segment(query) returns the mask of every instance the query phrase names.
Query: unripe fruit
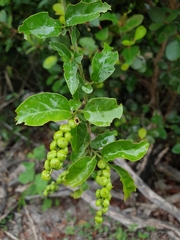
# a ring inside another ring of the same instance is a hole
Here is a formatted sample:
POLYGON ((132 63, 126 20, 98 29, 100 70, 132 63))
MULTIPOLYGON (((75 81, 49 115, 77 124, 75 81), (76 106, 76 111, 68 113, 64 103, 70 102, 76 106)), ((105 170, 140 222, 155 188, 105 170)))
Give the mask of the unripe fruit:
POLYGON ((102 215, 102 210, 98 210, 96 213, 96 216, 101 217, 102 215))
POLYGON ((56 140, 63 136, 63 132, 60 130, 54 133, 54 140, 56 140))
POLYGON ((110 203, 108 199, 104 199, 103 201, 103 205, 104 207, 108 207, 110 203))
POLYGON ((62 24, 65 24, 65 18, 62 14, 62 17, 61 15, 59 19, 62 24))
POLYGON ((59 168, 60 166, 60 161, 56 158, 52 158, 54 159, 51 159, 50 163, 50 167, 53 169, 57 170, 61 169, 59 168))
POLYGON ((47 159, 50 160, 53 158, 55 158, 57 155, 57 151, 55 150, 51 150, 53 151, 49 151, 47 155, 47 159))
POLYGON ((102 175, 107 178, 110 178, 110 172, 108 170, 104 169, 103 171, 102 169, 102 175))
POLYGON ((102 174, 102 170, 98 170, 97 172, 97 176, 101 176, 102 174))
POLYGON ((65 147, 63 150, 66 155, 67 155, 69 151, 68 147, 65 147))
POLYGON ((99 185, 104 186, 108 183, 108 178, 107 178, 103 176, 101 178, 100 176, 99 183, 98 181, 99 185))
POLYGON ((108 211, 108 207, 104 207, 103 209, 102 207, 102 212, 105 213, 108 211))
POLYGON ((98 224, 103 222, 103 218, 98 216, 95 216, 95 222, 98 223, 98 224))
POLYGON ((100 176, 96 176, 95 180, 97 184, 98 183, 99 184, 101 176, 100 178, 100 176))
POLYGON ((71 131, 71 127, 67 124, 62 125, 60 126, 60 130, 63 132, 70 132, 71 131))
POLYGON ((67 141, 69 142, 71 140, 72 136, 70 132, 66 132, 64 136, 67 141))
POLYGON ((44 190, 43 194, 46 198, 48 195, 48 191, 46 190, 44 190))
POLYGON ((51 190, 53 193, 56 189, 56 185, 55 184, 51 184, 51 190))
POLYGON ((51 176, 47 170, 43 170, 41 174, 41 178, 46 181, 49 181, 51 178, 51 176))
POLYGON ((101 197, 100 192, 102 190, 98 189, 97 189, 95 194, 96 198, 100 198, 101 197))
POLYGON ((63 137, 59 138, 57 141, 57 145, 61 148, 63 149, 64 148, 68 146, 68 141, 63 137))
POLYGON ((47 171, 51 170, 50 166, 50 162, 51 161, 47 160, 44 162, 44 166, 45 170, 49 170, 47 171))
POLYGON ((100 191, 100 194, 102 198, 107 198, 109 196, 109 192, 108 189, 104 188, 103 187, 100 191))
POLYGON ((51 151, 56 149, 57 145, 57 142, 55 140, 51 142, 50 145, 50 149, 51 151))
POLYGON ((108 182, 106 185, 106 188, 110 191, 113 187, 111 183, 112 182, 108 182))
POLYGON ((59 160, 60 161, 64 161, 65 160, 67 155, 66 154, 64 150, 62 149, 57 152, 57 157, 59 160))
POLYGON ((56 180, 57 184, 61 184, 62 182, 62 178, 60 177, 59 176, 56 180))
POLYGON ((98 200, 97 199, 95 203, 97 207, 101 206, 102 201, 103 200, 99 199, 98 200))
POLYGON ((103 160, 99 160, 97 166, 99 167, 97 168, 104 169, 106 167, 107 163, 103 160))
POLYGON ((69 128, 73 128, 72 129, 77 127, 77 126, 76 122, 72 119, 71 118, 68 122, 68 125, 71 127, 69 128))

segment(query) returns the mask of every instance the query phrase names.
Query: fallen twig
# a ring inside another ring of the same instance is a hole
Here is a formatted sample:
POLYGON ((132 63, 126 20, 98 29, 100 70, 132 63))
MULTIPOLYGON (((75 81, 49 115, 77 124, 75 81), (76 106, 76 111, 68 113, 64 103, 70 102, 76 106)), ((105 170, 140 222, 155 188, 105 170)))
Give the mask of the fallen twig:
POLYGON ((20 240, 17 238, 13 235, 7 231, 4 230, 4 233, 9 237, 14 240, 20 240))
POLYGON ((115 161, 117 165, 121 166, 129 172, 133 178, 138 189, 147 199, 155 204, 160 208, 164 210, 172 215, 180 222, 180 212, 178 208, 177 208, 173 205, 169 203, 164 199, 157 194, 148 187, 142 180, 129 166, 123 159, 116 159, 115 161))

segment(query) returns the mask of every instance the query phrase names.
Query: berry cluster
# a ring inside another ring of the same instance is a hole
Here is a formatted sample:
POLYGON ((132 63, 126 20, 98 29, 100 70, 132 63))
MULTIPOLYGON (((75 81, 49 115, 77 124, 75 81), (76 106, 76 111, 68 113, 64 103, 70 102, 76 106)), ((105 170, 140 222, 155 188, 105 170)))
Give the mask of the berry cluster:
POLYGON ((56 180, 57 181, 53 181, 48 185, 47 185, 43 193, 43 194, 45 197, 48 196, 48 195, 53 193, 58 190, 58 185, 64 182, 66 175, 68 172, 69 171, 65 171, 61 174, 60 174, 56 180))
MULTIPOLYGON (((50 150, 47 155, 47 159, 44 163, 44 169, 41 174, 41 178, 44 180, 49 181, 51 178, 51 174, 53 170, 58 170, 62 168, 63 167, 63 163, 67 156, 68 152, 68 145, 71 139, 71 132, 70 134, 71 129, 76 127, 77 125, 77 123, 72 119, 71 118, 68 122, 68 124, 65 124, 61 125, 58 131, 54 133, 53 139, 54 139, 50 144, 50 150)), ((53 187, 54 189, 54 184, 53 187)))
POLYGON ((96 212, 95 221, 98 224, 102 223, 103 221, 102 215, 108 211, 108 208, 110 204, 111 196, 112 198, 110 191, 112 188, 111 180, 110 175, 110 168, 106 162, 102 159, 98 161, 97 165, 99 169, 95 180, 102 188, 98 189, 97 189, 95 194, 97 199, 96 202, 96 206, 101 208, 96 212))

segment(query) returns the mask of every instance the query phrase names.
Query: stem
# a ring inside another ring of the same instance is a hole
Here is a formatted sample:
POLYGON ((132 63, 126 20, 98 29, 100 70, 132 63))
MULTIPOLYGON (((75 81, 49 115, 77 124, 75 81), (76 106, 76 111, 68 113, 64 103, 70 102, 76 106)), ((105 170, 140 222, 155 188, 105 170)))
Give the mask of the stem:
POLYGON ((61 1, 62 4, 65 12, 67 5, 66 4, 66 0, 61 0, 61 1))

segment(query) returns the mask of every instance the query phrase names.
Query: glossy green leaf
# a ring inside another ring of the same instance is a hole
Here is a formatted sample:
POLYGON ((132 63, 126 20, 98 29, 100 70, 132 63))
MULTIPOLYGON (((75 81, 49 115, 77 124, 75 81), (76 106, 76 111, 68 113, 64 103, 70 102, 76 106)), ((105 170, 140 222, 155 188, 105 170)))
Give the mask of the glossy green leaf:
POLYGON ((82 86, 82 90, 86 93, 89 94, 93 92, 93 89, 91 84, 87 83, 86 83, 82 86))
POLYGON ((97 52, 94 56, 92 60, 92 69, 91 78, 93 82, 99 83, 104 81, 113 73, 115 69, 114 66, 118 59, 118 53, 117 51, 113 52, 111 47, 107 44, 105 43, 104 45, 104 49, 99 53, 97 52))
POLYGON ((138 55, 139 51, 139 47, 137 46, 130 46, 132 47, 124 48, 121 54, 124 58, 126 63, 126 64, 131 65, 133 62, 134 58, 138 55))
POLYGON ((121 118, 123 110, 122 104, 118 105, 116 99, 112 98, 99 97, 99 98, 90 99, 87 104, 83 112, 84 112, 84 117, 91 123, 97 126, 110 126, 111 122, 116 118, 121 118))
POLYGON ((102 148, 108 144, 115 141, 117 139, 114 137, 118 135, 118 133, 115 129, 114 131, 107 130, 103 133, 98 135, 97 136, 93 141, 92 139, 90 146, 92 146, 90 147, 94 149, 98 149, 102 148))
POLYGON ((90 137, 88 132, 86 124, 83 122, 81 122, 77 127, 71 130, 72 137, 71 141, 72 151, 71 156, 71 160, 75 161, 77 159, 85 155, 85 151, 89 144, 90 137))
POLYGON ((140 14, 136 14, 132 16, 133 17, 128 18, 123 27, 120 28, 120 32, 126 32, 130 31, 135 28, 141 24, 144 18, 144 16, 140 14))
POLYGON ((175 155, 176 154, 180 154, 180 143, 177 143, 173 146, 172 151, 175 155))
POLYGON ((88 22, 99 17, 100 13, 102 13, 106 12, 111 9, 109 5, 106 3, 102 3, 102 2, 98 0, 95 2, 87 3, 83 2, 73 5, 71 4, 67 7, 65 15, 66 23, 67 26, 72 26, 83 23, 88 22))
POLYGON ((87 157, 82 157, 72 164, 67 171, 69 171, 68 172, 67 176, 66 174, 65 185, 68 185, 73 188, 77 187, 87 180, 90 175, 91 175, 93 171, 96 166, 97 161, 95 158, 87 157))
POLYGON ((145 27, 141 25, 142 26, 137 27, 137 28, 135 32, 135 38, 134 36, 135 40, 137 40, 142 39, 146 34, 147 31, 145 27))
POLYGON ((41 93, 33 95, 27 98, 24 102, 20 104, 18 108, 15 110, 17 114, 16 118, 17 124, 25 123, 25 125, 34 126, 41 126, 50 121, 58 121, 68 119, 72 116, 68 100, 63 96, 59 94, 45 92, 47 93, 41 93))
POLYGON ((163 25, 164 27, 164 23, 159 22, 157 23, 152 23, 149 27, 149 28, 151 31, 155 31, 162 27, 163 25))
POLYGON ((171 42, 167 45, 165 53, 168 60, 173 61, 175 61, 180 58, 180 42, 176 40, 175 40, 171 42))
POLYGON ((166 19, 165 11, 161 8, 157 7, 151 7, 149 11, 148 12, 149 15, 152 21, 157 22, 157 23, 164 22, 166 19))
POLYGON ((46 12, 42 12, 32 15, 22 22, 24 23, 18 27, 19 34, 20 33, 24 33, 25 36, 32 34, 40 38, 45 38, 59 36, 61 32, 62 28, 62 27, 59 21, 49 17, 48 13, 46 12))
POLYGON ((79 81, 78 74, 77 76, 78 65, 74 60, 70 60, 72 61, 64 62, 63 66, 64 70, 64 76, 70 92, 73 95, 75 93, 78 87, 79 81))
POLYGON ((162 43, 163 42, 171 36, 174 36, 172 35, 176 34, 177 30, 177 28, 176 24, 172 23, 172 24, 165 25, 159 30, 157 38, 158 42, 158 43, 162 43))
POLYGON ((46 69, 50 69, 51 68, 56 64, 58 60, 57 56, 50 56, 46 58, 43 63, 43 67, 46 69))
POLYGON ((111 143, 105 146, 102 150, 102 155, 103 157, 106 161, 113 160, 116 158, 122 158, 127 159, 133 162, 139 160, 147 153, 149 145, 149 143, 145 142, 133 143, 129 140, 118 140, 118 141, 111 143))
POLYGON ((115 165, 111 165, 112 168, 118 173, 120 177, 120 181, 122 182, 124 195, 124 201, 126 201, 130 196, 132 192, 135 192, 137 187, 136 186, 133 179, 127 171, 119 166, 115 165))
POLYGON ((100 21, 107 21, 105 20, 111 21, 116 24, 120 23, 119 22, 118 17, 117 18, 116 14, 109 12, 105 12, 107 13, 103 13, 99 18, 100 21))
POLYGON ((132 41, 128 40, 123 40, 122 43, 124 46, 131 46, 135 44, 135 41, 133 39, 132 41))
POLYGON ((67 61, 71 59, 72 55, 68 48, 63 44, 58 42, 50 42, 50 44, 54 50, 56 50, 61 57, 62 57, 64 61, 67 61))
POLYGON ((95 36, 98 40, 103 41, 104 41, 108 38, 109 32, 109 31, 108 27, 106 27, 96 33, 95 36))

